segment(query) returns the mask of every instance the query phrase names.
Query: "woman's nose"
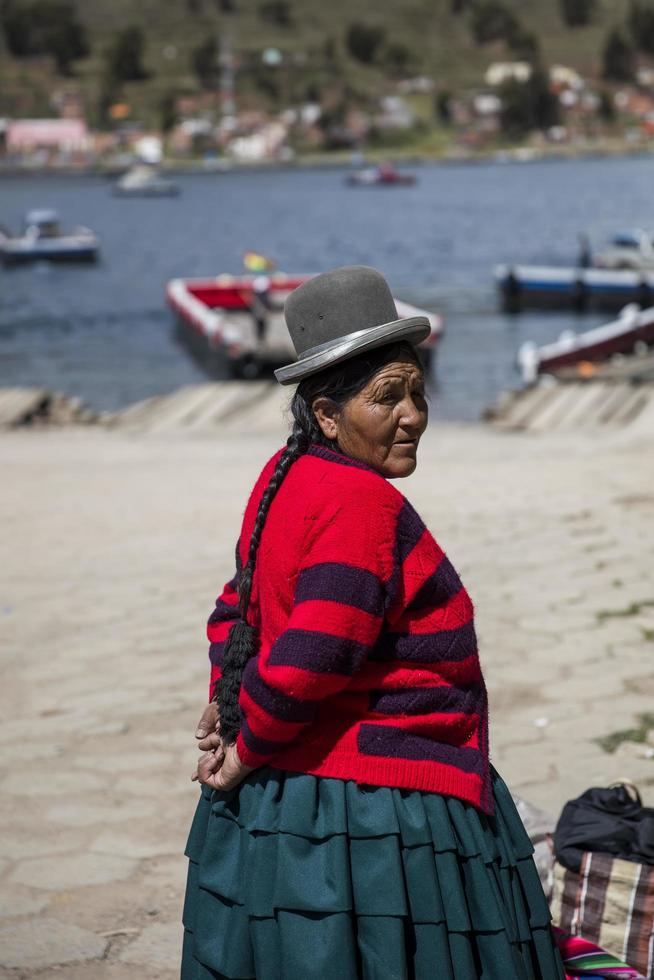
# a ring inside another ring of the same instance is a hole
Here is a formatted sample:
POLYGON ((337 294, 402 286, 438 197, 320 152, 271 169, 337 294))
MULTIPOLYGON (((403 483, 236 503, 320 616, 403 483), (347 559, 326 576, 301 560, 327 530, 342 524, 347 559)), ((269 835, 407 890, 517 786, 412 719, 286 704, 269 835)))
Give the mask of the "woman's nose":
POLYGON ((403 428, 413 430, 421 430, 425 427, 427 419, 427 411, 426 406, 417 404, 413 397, 407 396, 400 404, 400 408, 399 423, 403 428))

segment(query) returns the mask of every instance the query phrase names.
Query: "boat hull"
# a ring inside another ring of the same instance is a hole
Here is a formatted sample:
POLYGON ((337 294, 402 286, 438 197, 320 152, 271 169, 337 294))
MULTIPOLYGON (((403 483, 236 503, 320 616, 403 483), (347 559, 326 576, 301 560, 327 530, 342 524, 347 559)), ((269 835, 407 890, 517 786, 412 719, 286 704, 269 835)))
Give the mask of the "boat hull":
POLYGON ((524 344, 518 355, 518 362, 525 381, 532 382, 539 374, 554 373, 561 369, 576 365, 600 363, 608 360, 616 355, 631 355, 654 345, 654 308, 642 311, 628 306, 616 320, 578 335, 565 334, 557 341, 539 348, 530 343, 524 344))
POLYGON ((0 252, 0 257, 4 265, 9 266, 39 261, 75 263, 92 263, 98 261, 98 246, 90 246, 82 248, 61 248, 56 250, 39 248, 29 249, 21 249, 3 248, 0 252))
POLYGON ((174 197, 179 196, 180 190, 177 185, 171 184, 170 186, 162 187, 126 188, 122 188, 116 185, 112 189, 112 195, 117 197, 126 198, 145 198, 174 197))
MULTIPOLYGON (((268 311, 265 341, 258 337, 251 305, 254 276, 221 277, 217 280, 170 280, 166 290, 168 303, 177 315, 177 337, 209 376, 219 379, 233 377, 249 379, 271 374, 274 369, 294 360, 295 355, 282 314, 283 302, 289 293, 311 277, 307 275, 291 276, 276 274, 270 277, 272 300, 268 311)), ((431 323, 431 334, 419 348, 420 355, 427 368, 431 365, 437 343, 443 330, 442 317, 419 309, 397 300, 398 314, 403 317, 425 315, 431 323)))
POLYGON ((654 302, 654 272, 638 272, 631 270, 617 270, 514 266, 500 266, 495 271, 495 279, 501 295, 504 309, 510 312, 517 312, 526 308, 555 309, 570 309, 580 312, 588 310, 621 310, 626 304, 634 302, 645 308, 654 302))

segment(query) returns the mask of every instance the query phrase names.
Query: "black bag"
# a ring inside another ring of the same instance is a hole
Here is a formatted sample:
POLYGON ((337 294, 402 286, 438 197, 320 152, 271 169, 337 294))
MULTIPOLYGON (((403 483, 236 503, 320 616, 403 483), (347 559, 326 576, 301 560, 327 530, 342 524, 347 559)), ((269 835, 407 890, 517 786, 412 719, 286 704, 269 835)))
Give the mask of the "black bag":
POLYGON ((643 807, 640 795, 634 786, 620 783, 607 788, 590 788, 577 798, 567 803, 564 807, 554 832, 554 845, 557 861, 571 871, 579 872, 583 853, 599 851, 633 862, 654 865, 654 808, 643 807))

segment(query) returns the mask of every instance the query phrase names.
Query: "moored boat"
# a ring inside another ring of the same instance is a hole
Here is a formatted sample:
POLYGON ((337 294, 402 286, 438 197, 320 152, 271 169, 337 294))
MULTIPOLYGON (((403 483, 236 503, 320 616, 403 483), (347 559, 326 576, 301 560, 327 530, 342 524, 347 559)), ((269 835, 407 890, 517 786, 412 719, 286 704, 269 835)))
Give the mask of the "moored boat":
MULTIPOLYGON (((178 317, 180 339, 210 375, 220 377, 228 376, 250 378, 257 377, 293 360, 294 353, 283 315, 283 304, 289 293, 311 277, 305 274, 292 275, 276 272, 269 275, 222 275, 214 279, 173 279, 166 286, 166 299, 178 317)), ((443 330, 443 320, 439 315, 421 310, 400 300, 395 300, 400 317, 423 315, 428 317, 431 325, 431 334, 421 346, 420 352, 425 363, 429 363, 443 330)))
POLYGON ((57 212, 50 209, 28 211, 24 221, 22 233, 14 237, 7 231, 0 228, 0 257, 3 263, 7 265, 39 260, 77 262, 91 262, 97 260, 99 248, 99 241, 96 235, 88 228, 80 226, 67 233, 61 233, 57 212))
POLYGON ((377 166, 363 168, 347 175, 345 181, 348 185, 369 187, 374 186, 409 186, 416 183, 416 176, 410 173, 399 171, 390 163, 377 166))
POLYGON ((654 307, 643 311, 635 304, 625 306, 618 318, 604 325, 579 334, 569 330, 564 332, 557 341, 540 347, 529 341, 522 345, 517 354, 518 365, 525 383, 533 383, 540 374, 553 373, 569 366, 606 361, 613 356, 643 352, 654 343, 654 307))
POLYGON ((495 268, 494 276, 506 310, 516 312, 526 307, 572 309, 581 312, 587 310, 619 310, 626 304, 634 302, 644 308, 654 303, 654 271, 600 268, 500 265, 495 268))
POLYGON ((112 187, 112 192, 115 196, 130 197, 163 197, 176 196, 180 193, 179 185, 173 181, 164 177, 155 169, 147 165, 143 164, 135 166, 122 176, 112 187))

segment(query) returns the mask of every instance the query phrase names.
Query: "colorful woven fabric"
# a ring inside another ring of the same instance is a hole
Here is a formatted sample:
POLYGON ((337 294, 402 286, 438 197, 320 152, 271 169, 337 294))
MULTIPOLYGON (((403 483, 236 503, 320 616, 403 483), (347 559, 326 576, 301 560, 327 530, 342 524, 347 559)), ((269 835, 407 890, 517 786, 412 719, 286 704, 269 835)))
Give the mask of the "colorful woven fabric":
POLYGON ((578 977, 587 980, 591 980, 595 977, 600 978, 615 978, 615 980, 646 980, 641 974, 596 944, 577 936, 570 936, 557 927, 553 930, 566 972, 567 980, 574 980, 578 977))
POLYGON ((578 935, 613 952, 648 978, 654 976, 654 866, 623 860, 606 853, 589 851, 583 854, 581 869, 578 874, 556 863, 554 870, 554 885, 551 905, 554 923, 567 933, 578 935))
MULTIPOLYGON (((478 658, 472 603, 454 568, 408 501, 389 482, 372 469, 317 445, 292 465, 269 510, 259 548, 248 617, 260 631, 260 651, 246 666, 241 689, 242 724, 237 746, 241 760, 255 768, 269 763, 280 769, 356 781, 363 784, 440 792, 464 800, 492 813, 488 755, 486 692, 478 658)), ((213 683, 219 677, 222 652, 230 628, 238 614, 234 578, 218 600, 208 628, 213 683)), ((265 466, 246 509, 237 552, 244 564, 259 503, 279 456, 265 466)))

